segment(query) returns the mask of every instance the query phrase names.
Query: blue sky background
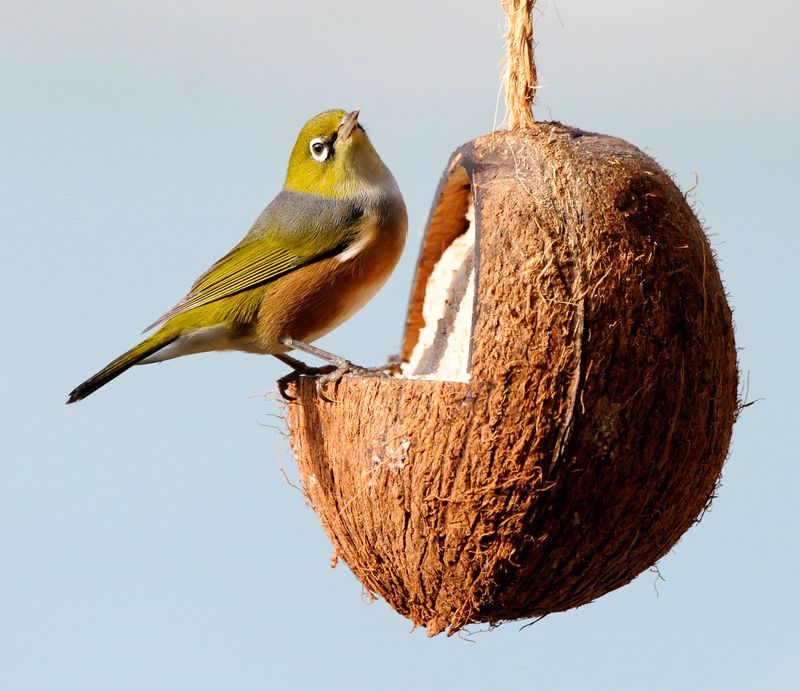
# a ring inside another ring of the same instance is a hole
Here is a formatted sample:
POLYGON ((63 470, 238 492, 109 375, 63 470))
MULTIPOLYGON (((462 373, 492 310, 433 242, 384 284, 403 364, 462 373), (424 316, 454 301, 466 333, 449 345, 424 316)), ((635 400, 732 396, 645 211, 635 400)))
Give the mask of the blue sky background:
POLYGON ((800 610, 798 540, 798 232, 799 12, 795 3, 704 0, 591 2, 562 0, 537 12, 538 116, 625 138, 655 156, 693 196, 714 244, 735 315, 742 373, 755 404, 741 415, 714 509, 659 564, 662 581, 653 572, 583 608, 548 618, 521 631, 518 622, 457 637, 429 639, 381 602, 365 604, 360 586, 343 565, 329 569, 331 546, 313 514, 280 472, 296 474, 275 403, 262 397, 286 369, 274 359, 240 354, 209 354, 133 370, 77 407, 62 404, 69 389, 135 342, 141 329, 175 302, 199 273, 237 242, 281 184, 293 139, 306 118, 327 107, 360 108, 375 145, 398 179, 409 208, 411 231, 403 260, 387 286, 365 310, 319 344, 368 365, 398 349, 421 228, 440 174, 453 148, 493 127, 502 49, 500 2, 330 2, 32 0, 2 4, 0 36, 0 228, 3 244, 0 435, 0 685, 4 690, 251 689, 797 689, 800 610))

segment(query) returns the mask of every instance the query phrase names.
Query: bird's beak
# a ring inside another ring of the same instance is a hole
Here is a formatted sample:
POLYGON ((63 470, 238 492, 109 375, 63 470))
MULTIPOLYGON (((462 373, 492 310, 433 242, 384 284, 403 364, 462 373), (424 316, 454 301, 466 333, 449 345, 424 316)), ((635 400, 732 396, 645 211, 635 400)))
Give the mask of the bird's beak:
POLYGON ((356 109, 349 113, 343 118, 338 131, 338 140, 347 140, 357 125, 360 109, 356 109))

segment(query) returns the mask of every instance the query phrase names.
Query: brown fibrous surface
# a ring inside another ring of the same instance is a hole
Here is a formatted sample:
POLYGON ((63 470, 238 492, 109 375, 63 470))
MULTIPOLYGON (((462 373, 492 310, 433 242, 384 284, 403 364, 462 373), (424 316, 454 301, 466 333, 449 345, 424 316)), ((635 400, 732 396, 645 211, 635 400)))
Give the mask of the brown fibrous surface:
POLYGON ((580 131, 555 123, 540 123, 527 130, 488 134, 456 150, 437 191, 414 282, 403 346, 403 358, 408 360, 424 323, 422 310, 428 278, 447 247, 466 230, 469 194, 474 198, 476 278, 468 382, 346 376, 329 404, 317 396, 313 380, 301 380, 295 391, 299 402, 288 406, 289 426, 305 493, 341 557, 366 588, 430 633, 454 632, 471 623, 535 617, 585 604, 631 580, 670 550, 710 503, 726 456, 737 408, 738 375, 731 315, 709 242, 683 194, 654 160, 620 139, 580 131))

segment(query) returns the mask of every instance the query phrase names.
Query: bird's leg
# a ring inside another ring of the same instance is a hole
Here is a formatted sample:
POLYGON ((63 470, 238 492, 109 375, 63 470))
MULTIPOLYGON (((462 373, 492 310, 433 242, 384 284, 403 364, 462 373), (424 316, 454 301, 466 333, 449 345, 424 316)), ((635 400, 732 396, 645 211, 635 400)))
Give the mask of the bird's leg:
MULTIPOLYGON (((328 362, 335 369, 325 368, 319 368, 319 370, 328 370, 315 372, 322 375, 317 380, 316 386, 318 394, 326 401, 333 402, 324 394, 324 386, 329 383, 338 383, 344 374, 350 373, 363 375, 370 374, 381 376, 388 376, 387 371, 391 372, 399 369, 399 365, 395 360, 384 366, 369 368, 361 367, 344 358, 301 341, 289 338, 285 338, 280 342, 289 348, 300 350, 328 362)), ((288 359, 298 363, 293 357, 288 359)))
POLYGON ((302 361, 284 353, 277 353, 273 356, 275 357, 289 366, 294 370, 304 375, 308 370, 313 369, 302 361))

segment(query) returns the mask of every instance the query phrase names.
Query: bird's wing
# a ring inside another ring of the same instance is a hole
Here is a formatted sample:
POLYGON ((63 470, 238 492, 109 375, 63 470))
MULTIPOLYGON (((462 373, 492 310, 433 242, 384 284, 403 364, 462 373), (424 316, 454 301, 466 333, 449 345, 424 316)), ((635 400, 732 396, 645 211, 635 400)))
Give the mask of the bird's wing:
POLYGON ((284 191, 263 211, 243 240, 197 279, 186 296, 145 330, 149 330, 173 317, 198 307, 268 283, 299 268, 342 252, 358 234, 364 214, 364 207, 355 201, 336 200, 305 194, 284 191))

